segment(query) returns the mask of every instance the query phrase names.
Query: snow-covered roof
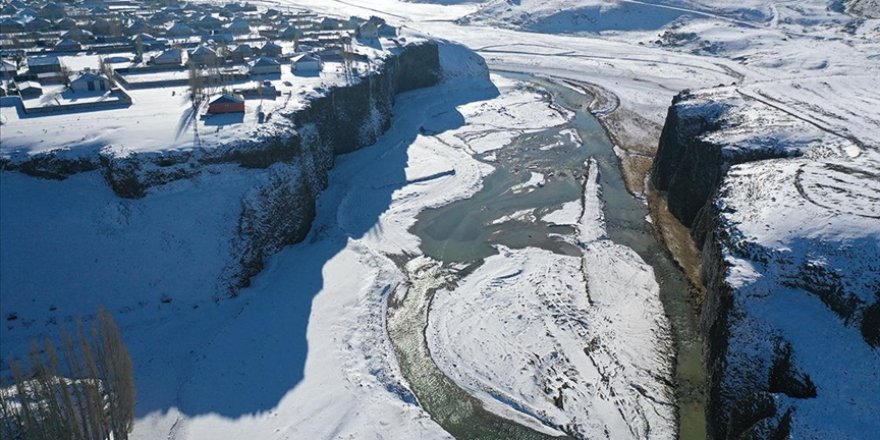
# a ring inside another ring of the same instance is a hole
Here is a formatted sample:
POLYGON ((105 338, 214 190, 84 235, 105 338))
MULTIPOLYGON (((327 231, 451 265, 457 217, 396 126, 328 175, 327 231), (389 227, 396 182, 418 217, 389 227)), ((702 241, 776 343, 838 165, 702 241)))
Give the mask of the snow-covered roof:
POLYGON ((216 51, 211 48, 207 46, 202 45, 193 50, 193 51, 189 53, 193 56, 212 55, 216 55, 216 51))
POLYGON ((34 81, 24 81, 20 82, 16 82, 16 87, 17 85, 18 90, 35 89, 42 89, 42 85, 38 82, 34 81))
POLYGON ((37 56, 33 57, 27 57, 27 64, 30 66, 41 66, 56 65, 60 65, 61 63, 59 58, 55 56, 37 56))
POLYGON ((140 37, 140 41, 144 43, 156 41, 158 39, 157 38, 147 33, 138 33, 138 34, 131 37, 131 41, 136 42, 140 37))
POLYGON ((273 58, 269 57, 260 57, 250 63, 253 66, 268 66, 278 65, 282 64, 273 58))
POLYGON ((309 53, 300 54, 291 58, 292 63, 307 62, 319 62, 321 61, 319 57, 315 55, 308 54, 309 53))
POLYGON ((210 101, 210 104, 221 103, 241 103, 245 101, 242 98, 234 95, 228 94, 223 94, 210 101))
POLYGON ((92 72, 82 72, 75 77, 71 82, 88 81, 103 80, 105 81, 109 79, 105 75, 92 72))

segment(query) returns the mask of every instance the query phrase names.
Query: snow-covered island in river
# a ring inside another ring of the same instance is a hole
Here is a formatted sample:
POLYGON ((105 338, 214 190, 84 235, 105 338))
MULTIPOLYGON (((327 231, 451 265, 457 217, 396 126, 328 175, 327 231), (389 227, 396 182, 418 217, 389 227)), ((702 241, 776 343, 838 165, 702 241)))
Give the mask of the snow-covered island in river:
POLYGON ((880 4, 875 0, 734 1, 634 0, 292 0, 229 2, 0 0, 0 412, 2 438, 50 438, 104 425, 89 438, 173 439, 784 439, 871 439, 880 431, 880 98, 880 4))

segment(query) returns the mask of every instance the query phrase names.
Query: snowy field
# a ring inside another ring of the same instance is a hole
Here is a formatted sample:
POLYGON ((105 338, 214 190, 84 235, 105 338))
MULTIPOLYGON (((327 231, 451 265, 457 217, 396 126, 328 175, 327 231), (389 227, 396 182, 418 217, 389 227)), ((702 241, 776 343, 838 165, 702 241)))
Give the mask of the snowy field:
MULTIPOLYGON (((121 202, 91 173, 55 183, 2 173, 2 240, 22 237, 19 247, 0 249, 1 259, 24 258, 35 262, 26 273, 2 273, 3 315, 33 316, 3 323, 3 357, 26 350, 27 337, 55 331, 55 324, 104 304, 114 312, 135 360, 138 403, 133 439, 431 439, 450 438, 416 402, 398 367, 384 328, 386 298, 405 279, 390 256, 419 254, 417 239, 407 232, 419 211, 474 194, 492 168, 472 156, 501 148, 520 132, 513 128, 490 137, 453 136, 507 118, 528 130, 557 124, 561 115, 515 111, 534 102, 534 94, 488 80, 477 61, 458 48, 445 46, 442 55, 450 79, 443 85, 401 96, 392 129, 373 146, 339 158, 308 239, 277 254, 238 299, 215 303, 209 300, 224 241, 212 236, 230 234, 212 225, 238 208, 225 206, 251 177, 243 171, 168 185, 143 202, 121 202), (21 283, 45 283, 46 296, 29 302, 9 295, 21 283), (193 202, 186 192, 208 184, 213 198, 193 202), (151 261, 173 261, 177 271, 162 274, 151 261), (91 270, 106 257, 115 259, 103 273, 91 270), (28 203, 32 194, 45 194, 45 204, 28 203), (6 223, 11 211, 24 223, 6 223)), ((603 102, 596 110, 620 143, 620 151, 651 152, 672 96, 682 89, 734 84, 739 92, 760 99, 858 144, 876 148, 880 140, 880 96, 874 91, 880 77, 880 20, 858 21, 818 0, 800 2, 529 0, 514 2, 286 0, 261 4, 302 6, 337 15, 379 15, 408 33, 460 42, 484 57, 490 69, 524 72, 591 84, 603 102)), ((453 289, 439 292, 428 331, 440 368, 493 411, 553 427, 568 425, 588 434, 607 429, 611 438, 672 438, 676 420, 667 391, 654 377, 669 375, 668 342, 653 273, 632 250, 605 239, 597 188, 588 188, 584 204, 567 204, 549 218, 560 224, 578 224, 583 257, 562 257, 536 249, 502 250, 453 289), (563 409, 547 399, 541 382, 566 383, 563 409), (575 349, 583 335, 601 335, 605 343, 589 353, 575 349)), ((184 93, 164 94, 130 93, 138 106, 104 111, 98 123, 79 114, 19 119, 13 109, 2 107, 2 147, 22 144, 32 152, 58 148, 140 150, 191 145, 184 93)), ((214 141, 246 135, 239 124, 199 128, 214 141)), ((871 362, 871 353, 850 353, 840 359, 871 362)), ((258 103, 249 101, 245 122, 254 117, 258 103)))

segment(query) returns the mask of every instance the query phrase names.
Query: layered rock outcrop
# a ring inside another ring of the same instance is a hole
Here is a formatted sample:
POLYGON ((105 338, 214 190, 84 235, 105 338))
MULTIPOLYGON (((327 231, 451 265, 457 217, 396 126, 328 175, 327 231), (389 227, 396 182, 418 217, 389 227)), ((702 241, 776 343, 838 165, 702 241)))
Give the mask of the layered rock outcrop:
POLYGON ((651 183, 666 197, 670 212, 689 229, 702 254, 702 277, 707 291, 701 318, 710 390, 707 419, 712 439, 767 438, 863 438, 880 429, 876 416, 880 408, 880 352, 876 311, 880 302, 880 153, 874 148, 858 145, 793 115, 743 95, 733 87, 678 94, 670 108, 651 175, 651 183))

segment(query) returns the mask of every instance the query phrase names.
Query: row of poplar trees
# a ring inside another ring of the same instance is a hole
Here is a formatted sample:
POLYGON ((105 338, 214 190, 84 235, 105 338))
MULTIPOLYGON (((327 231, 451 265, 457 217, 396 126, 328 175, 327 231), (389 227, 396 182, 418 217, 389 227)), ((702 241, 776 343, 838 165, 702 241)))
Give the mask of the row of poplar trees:
POLYGON ((48 339, 41 343, 32 340, 27 369, 18 361, 11 362, 12 384, 0 383, 0 438, 14 440, 126 440, 132 427, 135 398, 132 363, 117 326, 109 314, 103 308, 88 328, 81 323, 77 324, 75 335, 62 330, 60 350, 48 339))

